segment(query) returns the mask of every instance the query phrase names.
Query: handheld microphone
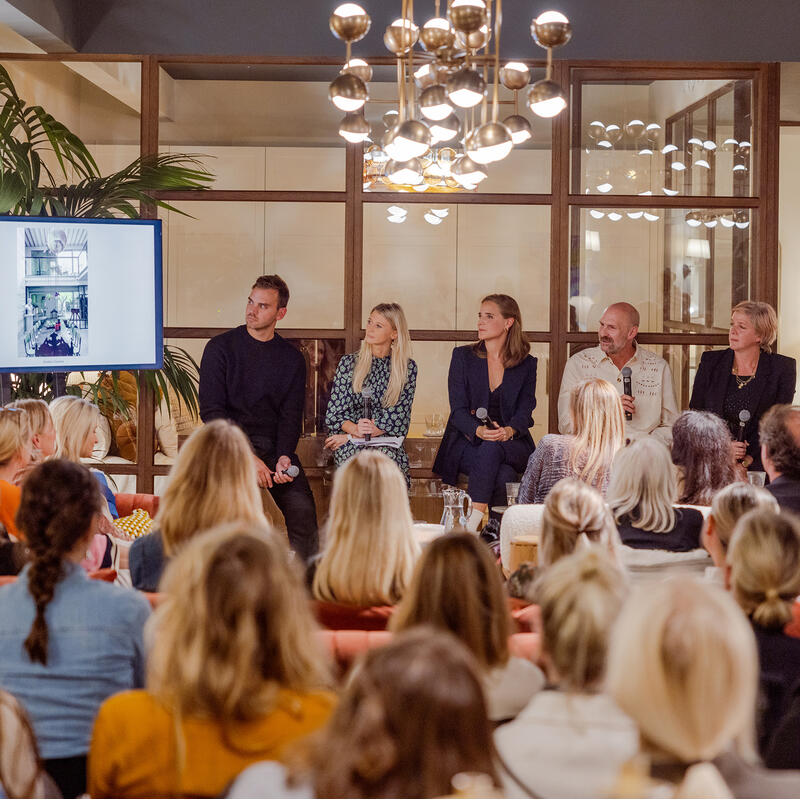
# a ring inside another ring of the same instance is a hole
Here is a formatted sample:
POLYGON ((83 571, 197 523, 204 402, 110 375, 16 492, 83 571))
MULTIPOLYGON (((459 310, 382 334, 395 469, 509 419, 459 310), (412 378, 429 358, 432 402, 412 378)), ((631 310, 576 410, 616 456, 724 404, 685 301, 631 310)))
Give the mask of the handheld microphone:
POLYGON ((287 475, 292 478, 298 477, 299 473, 299 468, 295 465, 290 465, 287 469, 281 470, 281 474, 287 475))
MULTIPOLYGON (((364 386, 362 390, 363 407, 364 419, 370 419, 372 415, 371 403, 374 396, 374 389, 369 386, 364 386)), ((364 435, 364 441, 371 441, 371 434, 368 433, 364 435)))
MULTIPOLYGON (((621 373, 623 380, 623 394, 630 396, 632 396, 632 383, 631 376, 632 372, 630 367, 626 366, 622 368, 621 373)), ((632 412, 625 410, 625 420, 632 420, 632 412)))
POLYGON ((736 441, 739 442, 744 442, 744 430, 746 423, 751 419, 751 414, 748 410, 744 409, 740 411, 738 416, 739 420, 739 428, 736 441))
POLYGON ((487 409, 481 407, 476 410, 476 416, 484 425, 489 426, 496 429, 500 427, 497 423, 490 418, 488 414, 487 409))

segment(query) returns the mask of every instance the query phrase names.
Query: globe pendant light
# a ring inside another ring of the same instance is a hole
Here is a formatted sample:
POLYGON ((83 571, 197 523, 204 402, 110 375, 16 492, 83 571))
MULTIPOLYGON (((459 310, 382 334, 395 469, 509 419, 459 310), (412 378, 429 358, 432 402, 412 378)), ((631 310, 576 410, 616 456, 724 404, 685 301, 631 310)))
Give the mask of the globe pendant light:
POLYGON ((499 122, 488 122, 481 125, 469 134, 466 143, 466 150, 468 157, 478 164, 487 164, 501 160, 509 154, 513 146, 511 135, 505 125, 499 122))
POLYGON ((431 133, 427 126, 419 120, 407 120, 391 130, 384 141, 384 148, 392 160, 402 162, 424 155, 430 149, 431 141, 431 133))

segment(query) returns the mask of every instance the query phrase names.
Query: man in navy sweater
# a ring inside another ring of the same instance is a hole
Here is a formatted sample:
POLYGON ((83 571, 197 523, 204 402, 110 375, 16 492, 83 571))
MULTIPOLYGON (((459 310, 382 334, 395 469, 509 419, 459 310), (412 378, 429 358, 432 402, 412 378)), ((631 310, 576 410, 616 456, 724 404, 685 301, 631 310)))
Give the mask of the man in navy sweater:
POLYGON ((205 348, 200 367, 200 417, 205 422, 222 418, 236 423, 246 433, 252 444, 259 485, 263 491, 269 491, 284 516, 291 546, 305 562, 319 550, 316 512, 313 495, 295 450, 301 433, 305 397, 306 365, 300 352, 275 332, 276 323, 285 316, 289 297, 288 286, 278 275, 264 275, 257 279, 247 300, 245 324, 212 338, 205 348), (285 472, 293 463, 300 471, 294 479, 285 472))

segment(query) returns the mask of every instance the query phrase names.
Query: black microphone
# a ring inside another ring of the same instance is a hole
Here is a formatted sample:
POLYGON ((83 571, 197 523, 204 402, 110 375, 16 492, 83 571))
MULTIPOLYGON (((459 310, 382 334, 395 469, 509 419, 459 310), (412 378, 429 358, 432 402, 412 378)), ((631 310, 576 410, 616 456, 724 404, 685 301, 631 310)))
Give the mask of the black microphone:
POLYGON ((750 420, 751 414, 748 410, 744 409, 740 411, 738 416, 739 420, 739 428, 736 440, 738 442, 744 442, 744 431, 746 423, 750 420))
MULTIPOLYGON (((372 387, 368 386, 364 386, 362 389, 363 407, 364 419, 371 419, 372 414, 371 407, 371 403, 374 396, 374 391, 372 387)), ((366 433, 363 438, 367 442, 371 440, 371 433, 366 433)))
POLYGON ((497 423, 490 418, 488 414, 487 409, 481 407, 476 410, 476 417, 485 425, 497 429, 500 427, 497 423))
MULTIPOLYGON (((630 367, 626 366, 622 368, 621 372, 623 380, 623 394, 630 396, 632 396, 632 383, 631 376, 632 372, 630 367)), ((625 410, 625 420, 632 420, 632 412, 625 410)))

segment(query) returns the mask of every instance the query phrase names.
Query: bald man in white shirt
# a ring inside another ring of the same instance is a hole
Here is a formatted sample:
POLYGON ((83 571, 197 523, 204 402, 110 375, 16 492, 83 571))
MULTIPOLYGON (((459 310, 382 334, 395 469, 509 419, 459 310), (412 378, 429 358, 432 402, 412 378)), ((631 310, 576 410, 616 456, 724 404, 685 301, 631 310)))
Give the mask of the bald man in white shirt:
POLYGON ((640 318, 637 309, 627 302, 618 302, 607 307, 601 317, 598 334, 599 346, 581 351, 568 359, 564 371, 558 400, 559 430, 562 434, 573 433, 569 409, 569 400, 572 389, 579 383, 590 378, 602 378, 617 387, 622 399, 623 410, 631 414, 631 420, 626 419, 626 434, 631 441, 645 435, 653 435, 670 447, 672 425, 678 414, 670 368, 665 360, 636 343, 640 318), (626 366, 631 368, 632 395, 623 395, 623 380, 621 370, 626 366))

